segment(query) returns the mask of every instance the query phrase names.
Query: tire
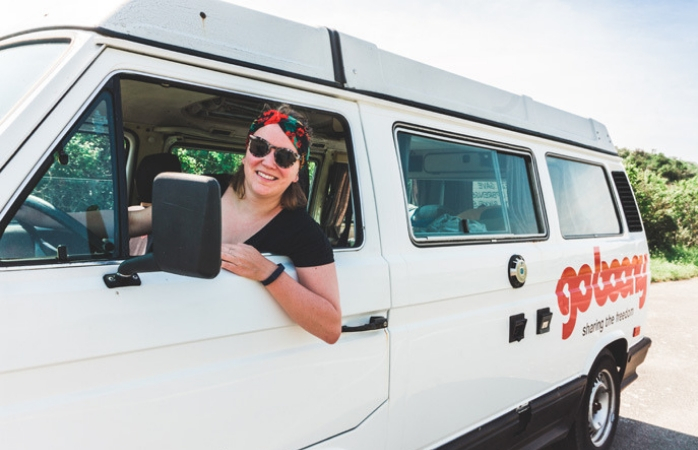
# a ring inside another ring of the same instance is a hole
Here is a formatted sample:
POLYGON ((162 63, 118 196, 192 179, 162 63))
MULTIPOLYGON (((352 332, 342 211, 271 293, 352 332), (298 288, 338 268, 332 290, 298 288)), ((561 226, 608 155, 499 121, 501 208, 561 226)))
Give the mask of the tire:
POLYGON ((620 397, 620 376, 615 360, 609 351, 605 350, 599 356, 592 367, 588 377, 587 385, 579 412, 572 427, 571 432, 568 436, 569 447, 578 450, 609 450, 616 432, 619 417, 620 397))

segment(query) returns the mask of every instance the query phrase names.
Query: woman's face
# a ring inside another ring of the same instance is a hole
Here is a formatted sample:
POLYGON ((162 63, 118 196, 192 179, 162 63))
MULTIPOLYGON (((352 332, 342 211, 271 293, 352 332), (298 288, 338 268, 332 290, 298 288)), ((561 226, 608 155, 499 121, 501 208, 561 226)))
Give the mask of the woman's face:
MULTIPOLYGON (((263 157, 256 157, 250 153, 248 148, 243 160, 245 173, 245 181, 246 193, 260 197, 280 197, 290 184, 299 180, 298 174, 301 164, 297 161, 287 168, 280 167, 276 162, 273 150, 263 157)), ((298 152, 292 142, 285 134, 279 125, 273 124, 262 127, 253 134, 267 141, 271 146, 290 149, 298 152)))

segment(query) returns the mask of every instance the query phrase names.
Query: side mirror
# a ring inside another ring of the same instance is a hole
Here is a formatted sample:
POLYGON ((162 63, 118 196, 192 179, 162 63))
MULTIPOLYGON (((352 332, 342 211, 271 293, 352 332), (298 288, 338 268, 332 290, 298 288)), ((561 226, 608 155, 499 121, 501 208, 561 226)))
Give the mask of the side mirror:
POLYGON ((163 271, 181 275, 209 279, 218 276, 221 264, 221 209, 219 184, 214 178, 180 173, 163 173, 156 177, 153 184, 153 205, 152 228, 153 252, 145 255, 126 260, 120 265, 117 273, 104 275, 104 280, 109 288, 141 284, 138 272, 163 271))

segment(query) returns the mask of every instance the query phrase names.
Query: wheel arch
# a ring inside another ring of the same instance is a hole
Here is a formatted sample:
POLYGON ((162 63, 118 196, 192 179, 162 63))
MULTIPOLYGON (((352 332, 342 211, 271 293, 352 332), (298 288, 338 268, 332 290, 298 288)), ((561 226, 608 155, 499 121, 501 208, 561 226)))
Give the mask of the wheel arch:
POLYGON ((618 330, 606 336, 604 340, 598 341, 589 351, 587 355, 582 375, 587 376, 598 359, 605 351, 609 352, 616 362, 621 379, 626 369, 628 356, 628 341, 625 335, 618 330))
POLYGON ((622 379, 627 365, 628 344, 626 339, 619 339, 612 342, 605 347, 599 354, 605 350, 609 350, 615 360, 617 365, 619 369, 620 379, 622 379))

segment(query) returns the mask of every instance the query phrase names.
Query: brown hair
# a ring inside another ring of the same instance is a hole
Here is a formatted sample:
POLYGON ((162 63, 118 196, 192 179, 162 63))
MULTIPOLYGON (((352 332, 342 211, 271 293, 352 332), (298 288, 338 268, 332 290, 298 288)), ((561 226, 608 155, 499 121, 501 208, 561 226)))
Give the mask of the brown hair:
MULTIPOLYGON (((291 210, 307 206, 307 197, 299 182, 292 182, 282 195, 280 204, 283 209, 291 210)), ((231 179, 230 185, 240 199, 244 198, 245 194, 244 180, 245 182, 244 163, 238 167, 231 179)), ((263 113, 271 109, 275 109, 282 113, 294 118, 304 125, 309 135, 311 131, 307 124, 307 120, 305 116, 295 111, 288 105, 282 105, 277 108, 272 108, 268 105, 264 105, 263 113)), ((307 170, 307 160, 306 164, 300 167, 299 172, 299 178, 302 171, 307 170)))

